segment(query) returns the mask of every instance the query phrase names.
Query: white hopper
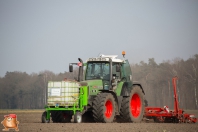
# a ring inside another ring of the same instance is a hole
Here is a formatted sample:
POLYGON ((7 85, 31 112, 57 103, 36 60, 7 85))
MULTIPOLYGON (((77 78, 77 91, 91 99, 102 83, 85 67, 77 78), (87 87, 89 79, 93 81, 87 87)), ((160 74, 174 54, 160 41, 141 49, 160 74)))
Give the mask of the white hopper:
POLYGON ((75 102, 77 106, 78 105, 79 91, 80 86, 78 82, 70 81, 64 81, 54 82, 50 81, 49 83, 48 81, 48 96, 47 103, 48 101, 48 106, 73 106, 75 102))

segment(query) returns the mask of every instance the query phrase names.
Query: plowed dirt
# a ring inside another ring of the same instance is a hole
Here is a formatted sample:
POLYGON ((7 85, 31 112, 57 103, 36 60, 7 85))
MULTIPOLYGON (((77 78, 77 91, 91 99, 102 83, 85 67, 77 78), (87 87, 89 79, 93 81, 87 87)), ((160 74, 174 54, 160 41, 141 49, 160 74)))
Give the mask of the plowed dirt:
MULTIPOLYGON (((20 123, 19 124, 19 131, 22 132, 198 132, 198 123, 192 124, 184 123, 178 124, 180 123, 154 123, 151 119, 149 122, 143 121, 140 123, 88 123, 78 123, 80 124, 74 123, 53 123, 52 121, 49 123, 41 123, 41 118, 42 112, 40 111, 6 111, 2 112, 0 109, 0 122, 4 120, 4 115, 10 114, 12 113, 17 114, 17 119, 20 123)), ((198 116, 198 111, 185 111, 192 114, 195 114, 197 118, 198 116)), ((0 132, 4 128, 2 124, 0 124, 0 132)), ((14 129, 10 129, 9 131, 15 131, 14 129)))

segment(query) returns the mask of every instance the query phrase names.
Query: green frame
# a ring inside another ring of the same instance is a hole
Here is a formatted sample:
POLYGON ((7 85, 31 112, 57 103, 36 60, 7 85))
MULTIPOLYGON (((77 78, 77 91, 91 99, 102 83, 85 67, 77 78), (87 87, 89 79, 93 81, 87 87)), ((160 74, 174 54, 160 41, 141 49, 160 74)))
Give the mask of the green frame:
POLYGON ((73 111, 73 115, 77 114, 76 113, 76 111, 78 111, 82 112, 84 110, 84 106, 87 106, 88 102, 88 88, 85 86, 81 86, 80 89, 80 95, 78 99, 74 105, 68 108, 61 108, 57 107, 53 108, 50 108, 50 106, 45 106, 45 109, 47 113, 46 118, 48 120, 50 120, 50 112, 53 111, 59 111, 57 110, 66 111, 73 111), (78 103, 80 105, 75 105, 78 103))

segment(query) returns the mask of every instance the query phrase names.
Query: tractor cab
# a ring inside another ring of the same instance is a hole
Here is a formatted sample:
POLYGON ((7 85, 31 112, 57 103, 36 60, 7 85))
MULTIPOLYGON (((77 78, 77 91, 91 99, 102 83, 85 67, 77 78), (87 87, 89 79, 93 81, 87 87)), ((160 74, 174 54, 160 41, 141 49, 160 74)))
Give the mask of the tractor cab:
POLYGON ((99 90, 110 90, 114 91, 117 87, 120 82, 124 82, 127 83, 127 86, 130 87, 132 86, 132 74, 128 60, 120 59, 117 58, 117 55, 103 55, 103 54, 98 57, 90 58, 84 63, 84 65, 81 59, 78 60, 81 62, 77 63, 70 63, 70 72, 74 71, 73 70, 73 64, 75 64, 79 66, 79 70, 78 81, 81 82, 81 85, 87 85, 91 87, 96 88, 99 90), (83 69, 85 69, 85 73, 84 71, 83 69))

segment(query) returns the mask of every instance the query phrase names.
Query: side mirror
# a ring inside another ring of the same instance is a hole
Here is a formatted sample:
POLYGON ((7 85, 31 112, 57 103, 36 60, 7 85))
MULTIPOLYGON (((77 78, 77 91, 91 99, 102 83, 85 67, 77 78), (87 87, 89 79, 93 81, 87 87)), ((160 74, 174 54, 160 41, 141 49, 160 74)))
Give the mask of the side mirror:
POLYGON ((73 72, 73 65, 71 64, 69 64, 69 72, 73 72))
POLYGON ((117 64, 116 67, 116 72, 120 72, 120 65, 117 64))

